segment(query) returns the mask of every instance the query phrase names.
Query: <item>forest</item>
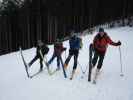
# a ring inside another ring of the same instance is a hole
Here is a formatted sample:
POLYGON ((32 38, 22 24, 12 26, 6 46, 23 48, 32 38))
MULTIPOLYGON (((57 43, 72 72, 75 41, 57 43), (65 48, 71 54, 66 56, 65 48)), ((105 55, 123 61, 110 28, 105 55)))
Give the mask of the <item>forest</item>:
POLYGON ((41 39, 44 43, 50 44, 54 43, 54 42, 56 38, 60 38, 62 39, 70 35, 71 31, 78 32, 82 32, 83 30, 92 28, 97 25, 103 24, 104 23, 108 23, 114 20, 117 20, 127 18, 131 16, 133 16, 133 6, 132 0, 4 0, 0 2, 0 55, 18 50, 20 45, 23 49, 27 49, 32 47, 36 45, 36 41, 41 39))

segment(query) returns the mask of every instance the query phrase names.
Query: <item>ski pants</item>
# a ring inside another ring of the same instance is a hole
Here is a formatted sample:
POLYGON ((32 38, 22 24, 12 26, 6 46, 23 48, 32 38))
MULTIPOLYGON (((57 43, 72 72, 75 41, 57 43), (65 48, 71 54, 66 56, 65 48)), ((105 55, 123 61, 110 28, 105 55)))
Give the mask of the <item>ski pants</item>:
POLYGON ((69 53, 69 55, 66 60, 65 63, 67 66, 72 56, 74 56, 74 62, 73 69, 74 71, 77 67, 77 62, 79 51, 80 50, 71 50, 70 48, 69 53))
POLYGON ((94 55, 92 61, 93 66, 95 66, 98 60, 97 68, 98 69, 100 70, 102 67, 103 62, 105 54, 100 53, 95 50, 94 51, 94 55), (98 59, 98 58, 99 58, 100 59, 98 59))
POLYGON ((43 69, 43 60, 41 56, 37 55, 31 60, 31 62, 29 64, 30 67, 37 59, 40 59, 40 69, 43 69))
POLYGON ((57 67, 60 68, 60 61, 61 63, 60 55, 59 55, 55 53, 53 53, 52 58, 48 61, 48 65, 49 63, 50 65, 57 56, 57 67))

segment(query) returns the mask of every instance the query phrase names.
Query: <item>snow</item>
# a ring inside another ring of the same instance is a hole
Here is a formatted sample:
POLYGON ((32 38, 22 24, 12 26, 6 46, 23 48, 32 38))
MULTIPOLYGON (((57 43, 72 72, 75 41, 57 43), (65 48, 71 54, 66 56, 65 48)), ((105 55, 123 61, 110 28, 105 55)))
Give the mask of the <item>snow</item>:
MULTIPOLYGON (((86 66, 88 65, 89 52, 88 51, 89 45, 92 41, 94 36, 95 36, 96 32, 95 31, 93 35, 90 35, 82 36, 83 40, 83 47, 80 52, 78 62, 79 62, 77 70, 73 80, 69 80, 71 73, 73 65, 73 57, 71 60, 68 67, 67 72, 68 77, 66 80, 64 77, 61 70, 57 72, 52 76, 49 76, 47 70, 44 70, 43 72, 31 79, 27 78, 23 63, 19 52, 16 52, 0 56, 0 100, 133 100, 133 78, 132 80, 133 72, 133 65, 132 61, 133 55, 132 50, 133 52, 133 28, 125 27, 120 27, 122 28, 105 29, 105 30, 113 40, 117 42, 119 40, 123 41, 122 42, 121 50, 122 54, 122 64, 124 76, 122 77, 120 76, 121 72, 120 70, 121 66, 120 64, 120 60, 119 47, 109 46, 105 57, 102 69, 97 81, 97 84, 95 85, 90 82, 87 81, 88 69, 86 66), (82 73, 81 68, 82 66, 83 71, 87 70, 85 74, 82 73)), ((35 48, 32 48, 27 50, 23 51, 25 59, 28 62, 34 57, 35 53, 35 48)), ((30 74, 33 74, 39 70, 39 62, 37 61, 29 70, 30 74)), ((47 60, 48 58, 49 60, 52 55, 53 51, 53 45, 50 45, 50 50, 47 56, 47 60)), ((63 53, 62 58, 63 56, 63 61, 64 61, 68 54, 68 48, 67 51, 63 53)), ((56 67, 56 60, 54 60, 54 61, 51 65, 51 69, 55 69, 56 67)), ((63 43, 65 47, 69 48, 69 46, 68 41, 66 41, 63 43)))

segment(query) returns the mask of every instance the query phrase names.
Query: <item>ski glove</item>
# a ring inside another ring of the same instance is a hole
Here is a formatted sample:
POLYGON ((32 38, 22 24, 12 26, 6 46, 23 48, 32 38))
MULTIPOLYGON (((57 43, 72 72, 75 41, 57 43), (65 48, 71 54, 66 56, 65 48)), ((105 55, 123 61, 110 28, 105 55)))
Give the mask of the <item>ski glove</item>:
POLYGON ((119 40, 117 43, 118 46, 122 44, 121 43, 119 40))

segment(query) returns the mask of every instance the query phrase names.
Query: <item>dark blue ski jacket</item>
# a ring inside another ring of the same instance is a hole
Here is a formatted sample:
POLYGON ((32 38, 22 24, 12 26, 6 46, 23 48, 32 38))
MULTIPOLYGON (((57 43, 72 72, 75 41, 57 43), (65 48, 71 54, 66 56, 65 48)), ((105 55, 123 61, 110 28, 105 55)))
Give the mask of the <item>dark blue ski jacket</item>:
POLYGON ((82 39, 78 38, 80 37, 74 36, 72 37, 71 37, 69 41, 70 47, 70 49, 74 50, 77 49, 77 50, 80 49, 80 40, 82 39))

